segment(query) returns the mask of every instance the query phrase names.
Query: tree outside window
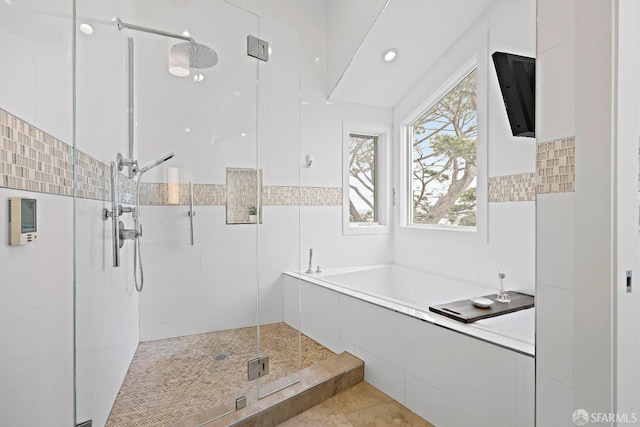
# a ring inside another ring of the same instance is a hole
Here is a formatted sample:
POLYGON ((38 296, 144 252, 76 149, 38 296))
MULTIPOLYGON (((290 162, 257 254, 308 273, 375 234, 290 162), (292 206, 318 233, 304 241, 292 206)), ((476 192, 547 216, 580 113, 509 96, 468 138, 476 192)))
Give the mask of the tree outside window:
POLYGON ((477 202, 476 198, 477 154, 477 87, 476 83, 477 71, 475 70, 469 74, 410 126, 411 156, 411 190, 412 212, 411 223, 471 227, 476 227, 477 202))
POLYGON ((372 136, 355 134, 351 134, 350 137, 348 171, 349 169, 349 219, 350 223, 374 223, 378 221, 376 203, 376 164, 377 136, 372 136))

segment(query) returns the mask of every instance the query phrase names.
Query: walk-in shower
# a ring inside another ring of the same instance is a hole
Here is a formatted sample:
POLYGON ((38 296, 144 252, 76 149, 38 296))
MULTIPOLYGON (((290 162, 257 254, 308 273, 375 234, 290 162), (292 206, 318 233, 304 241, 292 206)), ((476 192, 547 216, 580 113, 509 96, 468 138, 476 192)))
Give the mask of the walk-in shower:
POLYGON ((77 252, 78 260, 77 322, 78 421, 93 419, 93 426, 172 425, 211 409, 218 415, 253 402, 300 380, 297 372, 332 352, 302 336, 297 329, 284 323, 282 270, 299 265, 299 118, 300 104, 299 63, 301 59, 299 34, 225 0, 179 2, 172 0, 141 0, 115 3, 89 0, 78 3, 78 24, 87 21, 95 25, 93 36, 77 33, 78 119, 77 150, 92 156, 100 183, 95 200, 78 202, 77 252), (267 62, 251 54, 252 41, 274 53, 267 62), (189 78, 179 77, 171 67, 179 65, 191 73, 189 78), (108 221, 95 223, 106 206, 108 221), (228 210, 237 215, 237 221, 227 222, 228 210), (109 194, 110 167, 115 194, 109 194), (251 222, 252 211, 257 211, 258 219, 251 222), (121 267, 113 268, 113 257, 121 267), (269 370, 260 367, 268 360, 269 370))

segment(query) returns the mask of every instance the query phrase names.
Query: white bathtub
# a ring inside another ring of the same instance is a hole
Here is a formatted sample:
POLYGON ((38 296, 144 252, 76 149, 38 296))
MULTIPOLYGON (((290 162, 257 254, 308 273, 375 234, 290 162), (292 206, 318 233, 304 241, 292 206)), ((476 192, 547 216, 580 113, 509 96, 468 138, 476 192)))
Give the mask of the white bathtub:
POLYGON ((533 308, 510 314, 483 320, 470 324, 465 324, 429 311, 429 306, 495 293, 496 289, 430 274, 394 265, 373 266, 327 270, 320 273, 307 274, 287 273, 292 276, 337 292, 465 334, 532 356, 535 354, 535 316, 533 308))
POLYGON ((439 427, 461 426, 534 426, 534 309, 529 309, 467 324, 430 312, 428 306, 494 293, 495 289, 424 273, 393 265, 367 267, 333 269, 311 274, 285 273, 285 322, 336 352, 348 351, 365 361, 365 379, 411 409, 439 427), (505 411, 496 411, 497 405, 504 405, 505 411))

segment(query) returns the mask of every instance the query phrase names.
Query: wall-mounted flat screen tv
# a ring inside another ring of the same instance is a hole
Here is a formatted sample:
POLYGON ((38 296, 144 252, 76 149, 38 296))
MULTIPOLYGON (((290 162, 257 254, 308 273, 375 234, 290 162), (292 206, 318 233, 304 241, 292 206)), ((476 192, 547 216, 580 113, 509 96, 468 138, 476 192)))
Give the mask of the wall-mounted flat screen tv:
POLYGON ((535 137, 535 58, 526 57, 502 52, 495 52, 492 56, 511 129, 513 136, 528 137, 535 137))

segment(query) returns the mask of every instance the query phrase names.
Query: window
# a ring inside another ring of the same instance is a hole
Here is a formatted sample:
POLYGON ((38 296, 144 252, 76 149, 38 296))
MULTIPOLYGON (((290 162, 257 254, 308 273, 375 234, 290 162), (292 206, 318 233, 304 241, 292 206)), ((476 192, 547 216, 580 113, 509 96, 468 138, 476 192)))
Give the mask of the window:
POLYGON ((410 187, 409 202, 409 224, 472 228, 476 228, 477 204, 477 70, 474 69, 436 102, 430 105, 427 110, 408 126, 410 187))
POLYGON ((377 143, 378 137, 368 135, 350 134, 349 151, 349 221, 351 224, 356 223, 378 223, 376 177, 377 143))
POLYGON ((387 152, 388 146, 387 141, 391 133, 390 126, 371 123, 365 123, 345 121, 343 128, 343 234, 375 234, 388 232, 387 220, 389 215, 387 191, 389 187, 388 182, 388 169, 387 162, 389 158, 387 152))

